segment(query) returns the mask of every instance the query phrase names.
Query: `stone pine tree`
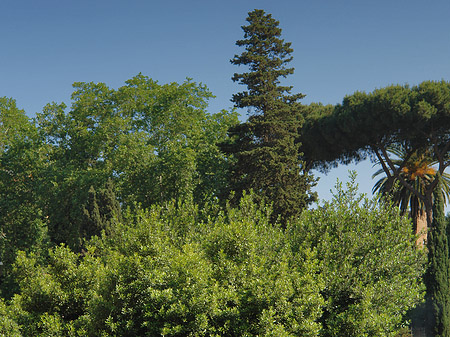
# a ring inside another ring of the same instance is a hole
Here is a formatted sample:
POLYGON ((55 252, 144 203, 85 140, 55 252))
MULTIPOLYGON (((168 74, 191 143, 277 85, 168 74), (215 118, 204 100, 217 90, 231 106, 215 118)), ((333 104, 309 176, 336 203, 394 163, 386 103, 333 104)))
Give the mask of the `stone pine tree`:
MULTIPOLYGON (((444 203, 441 189, 437 188, 434 192, 433 215, 433 219, 432 226, 428 234, 428 248, 429 268, 425 279, 427 286, 427 304, 428 317, 425 321, 428 326, 428 334, 431 336, 450 337, 450 287, 449 283, 450 269, 449 248, 447 234, 447 220, 444 215, 444 203)), ((441 184, 441 178, 438 174, 438 185, 441 184)))
MULTIPOLYGON (((374 90, 372 93, 357 92, 344 98, 342 103, 335 106, 311 106, 307 121, 303 125, 298 141, 302 144, 301 148, 306 162, 313 167, 326 170, 340 164, 356 163, 368 158, 380 164, 387 178, 387 191, 398 182, 403 189, 420 201, 426 216, 426 228, 432 226, 433 193, 438 182, 429 175, 429 182, 415 186, 416 179, 407 179, 408 166, 418 154, 426 154, 426 159, 436 163, 436 172, 443 176, 445 171, 450 165, 450 82, 425 81, 416 86, 394 85, 374 90), (403 147, 402 158, 390 155, 389 149, 403 147)), ((427 169, 423 166, 421 174, 427 174, 427 169)), ((445 192, 446 187, 444 183, 442 187, 445 192)))
POLYGON ((245 38, 237 41, 235 45, 246 48, 240 55, 235 55, 230 63, 240 66, 247 66, 250 71, 234 74, 232 81, 247 86, 247 90, 233 95, 232 100, 237 108, 247 108, 249 115, 248 120, 234 127, 229 130, 230 142, 221 145, 224 152, 233 154, 235 159, 231 177, 231 187, 237 200, 244 191, 252 189, 257 196, 273 203, 274 217, 281 216, 282 221, 286 221, 289 217, 297 215, 314 199, 314 194, 309 191, 315 180, 308 174, 304 172, 299 145, 295 141, 297 133, 303 122, 303 108, 299 101, 305 95, 299 94, 291 94, 292 87, 280 85, 280 79, 294 73, 294 68, 286 67, 292 59, 291 55, 293 51, 291 44, 280 38, 282 31, 279 27, 279 22, 263 11, 256 9, 248 14, 247 25, 242 27, 245 38))

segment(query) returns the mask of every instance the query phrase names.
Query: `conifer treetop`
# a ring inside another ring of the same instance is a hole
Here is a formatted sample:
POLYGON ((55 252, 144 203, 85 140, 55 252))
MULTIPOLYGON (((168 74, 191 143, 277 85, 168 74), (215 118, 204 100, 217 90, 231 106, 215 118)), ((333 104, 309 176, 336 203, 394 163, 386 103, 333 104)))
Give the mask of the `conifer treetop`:
POLYGON ((267 14, 263 10, 257 9, 248 13, 247 22, 250 23, 246 26, 242 26, 244 33, 244 39, 236 41, 236 46, 245 47, 245 51, 240 55, 236 55, 230 60, 232 64, 248 66, 250 72, 239 73, 235 73, 231 80, 247 86, 248 90, 233 95, 232 100, 237 108, 255 108, 255 114, 263 114, 275 108, 275 101, 279 100, 292 103, 304 97, 302 94, 292 95, 290 93, 292 86, 280 86, 280 77, 286 78, 289 75, 294 73, 294 68, 285 66, 292 60, 291 52, 292 54, 291 42, 286 42, 280 38, 282 30, 279 26, 279 21, 272 18, 271 14, 267 14))

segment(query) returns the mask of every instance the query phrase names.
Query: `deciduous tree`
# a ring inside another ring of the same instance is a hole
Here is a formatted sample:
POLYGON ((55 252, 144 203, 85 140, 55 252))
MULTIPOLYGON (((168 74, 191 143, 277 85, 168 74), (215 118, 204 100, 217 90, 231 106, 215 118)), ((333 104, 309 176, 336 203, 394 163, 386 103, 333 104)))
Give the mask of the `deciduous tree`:
POLYGON ((18 250, 23 250, 28 252, 39 251, 46 246, 47 238, 47 230, 45 220, 39 205, 39 192, 41 188, 41 172, 45 164, 45 152, 38 138, 37 132, 31 120, 26 116, 24 111, 17 108, 16 103, 13 99, 0 98, 0 262, 0 292, 3 297, 10 297, 15 292, 15 285, 10 276, 12 265, 16 257, 18 250))
POLYGON ((226 138, 226 130, 237 122, 237 113, 224 111, 210 115, 206 111, 208 99, 213 96, 205 86, 188 80, 181 84, 173 83, 161 85, 145 76, 139 74, 114 91, 103 83, 75 83, 72 106, 68 109, 64 104, 50 104, 37 116, 38 128, 49 149, 49 162, 44 183, 47 192, 43 208, 49 220, 49 231, 54 241, 58 243, 71 241, 71 247, 79 246, 80 239, 91 233, 84 228, 87 223, 84 209, 88 203, 90 187, 97 191, 105 190, 108 179, 113 181, 116 194, 123 206, 133 206, 136 202, 147 208, 156 203, 164 203, 174 199, 184 200, 193 199, 198 202, 221 196, 228 182, 227 169, 228 161, 216 144, 226 138))

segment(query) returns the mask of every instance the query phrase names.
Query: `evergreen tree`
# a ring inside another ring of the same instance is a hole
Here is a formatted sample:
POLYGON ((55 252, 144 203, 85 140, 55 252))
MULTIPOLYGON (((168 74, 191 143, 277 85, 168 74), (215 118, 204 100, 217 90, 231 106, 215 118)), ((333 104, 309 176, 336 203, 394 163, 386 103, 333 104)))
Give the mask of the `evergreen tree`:
POLYGON ((295 142, 295 137, 303 122, 303 109, 299 101, 305 95, 299 94, 290 94, 292 87, 280 85, 280 78, 284 78, 293 73, 294 69, 286 66, 293 59, 290 55, 293 51, 289 43, 280 38, 281 32, 278 21, 262 10, 255 10, 249 13, 247 26, 243 26, 244 39, 236 42, 238 46, 245 47, 245 51, 231 60, 231 64, 248 66, 250 71, 234 74, 232 80, 247 86, 248 90, 233 95, 232 100, 237 108, 247 108, 249 113, 248 121, 230 129, 229 133, 232 139, 229 143, 221 145, 223 150, 234 155, 235 161, 232 173, 232 186, 237 200, 244 190, 253 189, 257 195, 273 203, 274 216, 280 215, 283 220, 299 214, 315 197, 309 190, 313 183, 312 177, 306 173, 302 172, 303 164, 299 150, 299 144, 295 142))
MULTIPOLYGON (((427 287, 427 296, 428 308, 431 317, 427 320, 429 324, 429 334, 433 336, 446 337, 450 337, 450 294, 449 279, 450 271, 449 248, 447 234, 447 222, 444 215, 444 204, 441 189, 437 188, 434 193, 433 216, 432 227, 428 235, 429 265, 426 279, 427 287)), ((441 177, 438 175, 439 183, 441 185, 441 177)))
POLYGON ((83 219, 80 230, 80 237, 85 238, 89 238, 95 235, 100 235, 103 229, 108 231, 113 221, 121 221, 121 210, 120 205, 115 195, 114 188, 112 181, 109 179, 106 184, 105 188, 101 189, 97 193, 93 186, 90 187, 88 194, 88 199, 83 209, 83 219))
MULTIPOLYGON (((450 82, 441 82, 425 81, 416 86, 402 85, 393 85, 375 90, 370 93, 356 92, 345 97, 342 103, 334 106, 311 105, 307 120, 304 124, 299 136, 305 161, 311 166, 325 171, 339 164, 356 163, 369 158, 379 163, 386 175, 388 185, 392 186, 396 181, 422 203, 426 216, 426 227, 432 227, 433 192, 437 185, 437 180, 429 178, 429 183, 416 185, 416 180, 404 179, 408 177, 409 165, 417 154, 426 154, 427 160, 436 161, 436 169, 442 177, 450 164, 450 144, 448 131, 450 127, 450 82), (389 156, 389 149, 402 147, 405 151, 403 158, 389 156), (394 161, 401 158, 402 162, 394 161)), ((421 171, 426 174, 427 168, 423 167, 421 171)))

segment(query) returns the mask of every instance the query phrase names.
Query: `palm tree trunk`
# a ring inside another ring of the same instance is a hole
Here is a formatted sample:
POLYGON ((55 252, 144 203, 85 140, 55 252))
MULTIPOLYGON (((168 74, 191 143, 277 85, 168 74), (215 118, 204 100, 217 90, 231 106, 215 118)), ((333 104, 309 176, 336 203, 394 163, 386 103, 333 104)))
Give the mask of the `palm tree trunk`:
POLYGON ((415 233, 417 237, 416 243, 418 247, 423 248, 427 241, 427 233, 428 227, 427 222, 428 218, 426 212, 422 210, 418 210, 418 212, 413 216, 413 220, 415 229, 415 233))

